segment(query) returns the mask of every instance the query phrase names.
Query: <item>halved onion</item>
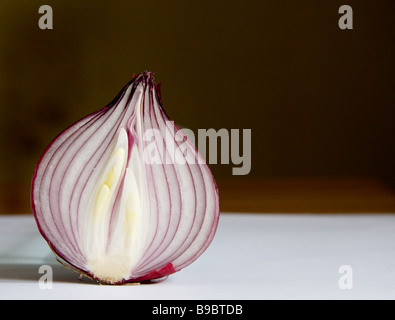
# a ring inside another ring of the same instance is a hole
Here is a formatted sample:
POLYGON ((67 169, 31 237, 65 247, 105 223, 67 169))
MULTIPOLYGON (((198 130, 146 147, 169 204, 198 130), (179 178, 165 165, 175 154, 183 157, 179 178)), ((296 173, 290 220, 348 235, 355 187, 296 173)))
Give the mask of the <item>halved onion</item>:
POLYGON ((204 160, 194 146, 169 118, 163 109, 159 91, 150 72, 143 72, 125 86, 111 103, 102 109, 82 119, 62 132, 48 147, 39 161, 33 177, 31 196, 32 208, 39 230, 57 256, 79 272, 103 283, 116 284, 145 281, 162 278, 182 269, 191 263, 203 253, 214 237, 219 217, 219 200, 218 191, 212 175, 204 160))

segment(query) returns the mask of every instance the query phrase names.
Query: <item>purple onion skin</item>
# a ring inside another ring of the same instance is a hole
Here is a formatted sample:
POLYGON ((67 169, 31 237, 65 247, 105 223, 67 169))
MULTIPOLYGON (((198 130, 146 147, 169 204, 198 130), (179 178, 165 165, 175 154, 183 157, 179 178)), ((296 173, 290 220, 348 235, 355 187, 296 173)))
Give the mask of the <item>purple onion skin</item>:
MULTIPOLYGON (((49 233, 45 231, 49 229, 44 223, 43 213, 44 209, 40 206, 40 202, 37 196, 41 192, 40 185, 36 183, 40 170, 45 155, 50 151, 60 138, 67 136, 70 131, 81 122, 87 120, 91 121, 99 119, 112 109, 117 107, 122 98, 124 98, 127 90, 132 87, 129 99, 131 100, 136 88, 142 85, 151 97, 157 101, 158 108, 157 113, 161 114, 164 120, 170 121, 170 119, 163 109, 160 91, 160 87, 154 83, 153 77, 151 72, 143 72, 132 79, 119 93, 113 101, 103 108, 83 118, 60 133, 48 146, 40 158, 33 174, 31 192, 31 207, 39 230, 53 252, 70 267, 74 269, 78 272, 101 283, 117 285, 132 283, 148 283, 159 279, 163 279, 172 274, 179 271, 194 261, 205 251, 212 241, 218 225, 220 211, 218 189, 214 179, 208 167, 205 163, 193 164, 195 170, 200 170, 204 173, 206 178, 203 182, 206 192, 209 188, 213 194, 206 197, 206 201, 214 201, 214 211, 208 213, 208 206, 206 202, 206 213, 199 212, 200 215, 210 214, 212 217, 212 222, 207 236, 196 252, 186 261, 182 263, 174 265, 174 261, 191 247, 192 243, 181 252, 170 262, 168 261, 162 264, 158 263, 157 267, 137 276, 133 276, 114 282, 110 282, 104 281, 79 264, 70 262, 70 260, 57 246, 49 233), (211 183, 211 188, 206 186, 211 183)), ((144 105, 142 108, 145 117, 149 117, 152 123, 155 112, 144 105)), ((152 252, 151 256, 159 255, 167 248, 162 248, 152 252)), ((197 150, 185 136, 183 141, 187 141, 191 146, 199 157, 201 157, 197 150)), ((137 137, 130 137, 129 143, 133 145, 133 140, 137 137)), ((197 186, 201 182, 193 180, 194 186, 197 186)), ((197 203, 195 209, 195 216, 198 214, 197 203)), ((176 125, 175 130, 180 130, 176 125)), ((198 233, 194 240, 198 238, 198 233)), ((52 213, 54 221, 56 220, 52 213)), ((174 236, 170 241, 174 240, 174 236)), ((203 222, 200 227, 202 228, 203 222)))

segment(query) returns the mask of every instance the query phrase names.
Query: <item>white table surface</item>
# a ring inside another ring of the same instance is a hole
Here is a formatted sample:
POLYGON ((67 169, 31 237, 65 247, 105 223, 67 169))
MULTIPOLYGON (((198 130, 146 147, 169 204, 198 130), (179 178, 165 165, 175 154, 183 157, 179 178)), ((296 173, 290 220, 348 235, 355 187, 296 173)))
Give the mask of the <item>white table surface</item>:
POLYGON ((151 285, 101 286, 90 280, 78 280, 78 275, 66 269, 56 261, 46 243, 38 232, 32 216, 0 216, 0 299, 183 299, 223 299, 227 300, 246 299, 395 299, 395 215, 280 215, 222 214, 215 239, 206 252, 194 263, 160 283, 151 285), (40 289, 38 283, 41 276, 38 272, 39 267, 45 264, 53 267, 53 289, 40 289), (342 291, 339 287, 339 269, 343 264, 352 267, 352 289, 342 291))

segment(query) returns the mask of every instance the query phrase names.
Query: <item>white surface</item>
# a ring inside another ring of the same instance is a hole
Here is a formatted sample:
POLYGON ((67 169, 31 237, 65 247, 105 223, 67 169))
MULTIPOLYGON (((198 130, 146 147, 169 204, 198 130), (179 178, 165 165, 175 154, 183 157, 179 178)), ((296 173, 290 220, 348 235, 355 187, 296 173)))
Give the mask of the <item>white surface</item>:
POLYGON ((207 251, 190 266, 169 277, 166 281, 154 285, 101 286, 89 280, 78 281, 78 275, 66 269, 57 262, 47 245, 38 232, 32 216, 0 216, 0 299, 200 299, 391 299, 395 299, 395 215, 268 215, 222 214, 216 237, 207 251), (38 284, 41 276, 37 271, 42 264, 47 264, 53 267, 54 280, 52 289, 40 289, 38 284), (353 290, 340 290, 338 283, 342 275, 338 273, 341 265, 350 265, 353 271, 353 290))

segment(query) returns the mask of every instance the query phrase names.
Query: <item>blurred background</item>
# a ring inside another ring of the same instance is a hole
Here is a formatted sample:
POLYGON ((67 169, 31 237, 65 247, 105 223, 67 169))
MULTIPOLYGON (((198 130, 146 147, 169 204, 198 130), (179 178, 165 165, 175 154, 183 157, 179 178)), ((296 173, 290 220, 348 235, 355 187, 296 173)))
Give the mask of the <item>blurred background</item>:
POLYGON ((365 1, 308 0, 296 1, 212 1, 159 1, 148 1, 0 0, 0 104, 1 110, 0 213, 30 213, 30 182, 37 161, 48 144, 61 131, 84 116, 106 105, 131 78, 133 73, 149 70, 155 72, 156 82, 162 82, 162 99, 167 112, 178 124, 196 131, 200 128, 252 129, 252 155, 251 172, 244 176, 232 176, 232 165, 210 165, 220 190, 222 211, 247 212, 299 212, 314 213, 395 212, 395 145, 394 116, 395 90, 394 85, 395 63, 395 2, 391 0, 365 1), (340 30, 338 9, 345 3, 353 8, 354 30, 340 30), (53 30, 41 30, 38 25, 40 5, 51 5, 53 12, 53 30))

